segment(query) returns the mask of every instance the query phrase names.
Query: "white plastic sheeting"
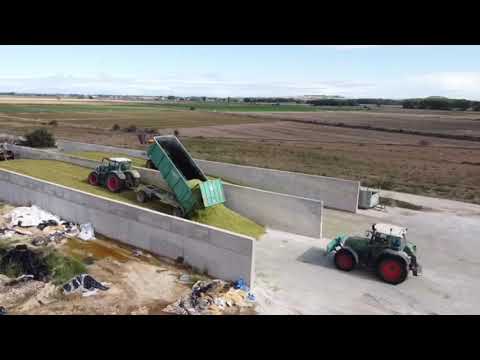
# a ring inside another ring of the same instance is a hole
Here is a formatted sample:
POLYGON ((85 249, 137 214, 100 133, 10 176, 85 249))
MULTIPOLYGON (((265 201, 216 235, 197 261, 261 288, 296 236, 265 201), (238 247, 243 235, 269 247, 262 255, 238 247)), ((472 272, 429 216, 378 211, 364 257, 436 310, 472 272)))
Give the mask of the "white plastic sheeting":
POLYGON ((18 207, 14 209, 8 213, 3 216, 6 218, 10 218, 10 226, 19 226, 26 227, 37 226, 41 223, 45 221, 53 220, 60 224, 60 218, 46 211, 45 211, 34 205, 30 207, 18 207))

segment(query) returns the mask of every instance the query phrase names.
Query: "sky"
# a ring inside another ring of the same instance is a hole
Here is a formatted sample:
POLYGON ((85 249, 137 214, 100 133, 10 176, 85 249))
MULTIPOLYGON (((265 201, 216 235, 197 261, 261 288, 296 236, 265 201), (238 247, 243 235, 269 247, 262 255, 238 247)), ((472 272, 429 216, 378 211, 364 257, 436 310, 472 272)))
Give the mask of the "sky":
POLYGON ((87 46, 5 46, 0 46, 0 92, 68 93, 163 96, 216 96, 221 97, 331 95, 350 97, 374 97, 398 99, 415 97, 442 96, 480 100, 480 46, 437 46, 351 45, 239 46, 222 45, 164 46, 107 46, 103 45, 87 46))

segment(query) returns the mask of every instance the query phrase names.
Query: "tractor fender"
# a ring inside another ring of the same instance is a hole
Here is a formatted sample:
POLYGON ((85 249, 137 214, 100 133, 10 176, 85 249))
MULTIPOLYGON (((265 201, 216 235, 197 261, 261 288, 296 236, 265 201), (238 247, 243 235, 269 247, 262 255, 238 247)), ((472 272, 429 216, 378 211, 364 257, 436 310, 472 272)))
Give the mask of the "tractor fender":
POLYGON ((126 178, 126 174, 125 176, 124 172, 120 171, 111 171, 111 173, 115 174, 120 180, 125 180, 126 178))
POLYGON ((408 267, 409 266, 411 261, 409 257, 406 253, 397 251, 390 249, 386 249, 378 256, 377 263, 380 262, 383 257, 387 255, 392 256, 394 256, 402 258, 407 266, 408 267))
POLYGON ((355 250, 354 250, 350 247, 349 246, 341 245, 341 248, 344 249, 345 249, 351 252, 354 257, 356 265, 357 264, 359 264, 359 259, 358 255, 355 250))
POLYGON ((131 174, 134 178, 139 178, 141 177, 139 172, 136 170, 128 170, 127 172, 131 174))

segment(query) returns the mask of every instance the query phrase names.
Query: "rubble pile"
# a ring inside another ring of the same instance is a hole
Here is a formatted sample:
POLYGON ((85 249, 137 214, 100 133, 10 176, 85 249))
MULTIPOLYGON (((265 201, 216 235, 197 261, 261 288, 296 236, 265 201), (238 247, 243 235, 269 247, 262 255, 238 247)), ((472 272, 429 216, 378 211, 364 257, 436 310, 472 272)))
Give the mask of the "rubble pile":
POLYGON ((7 240, 11 239, 20 241, 24 240, 35 246, 58 245, 65 242, 68 238, 77 237, 83 240, 91 240, 95 238, 92 224, 85 224, 79 225, 66 221, 60 219, 60 218, 34 205, 30 207, 19 207, 15 208, 1 217, 0 218, 0 240, 7 240))
POLYGON ((199 281, 194 284, 190 293, 182 297, 162 310, 165 312, 180 315, 220 315, 244 308, 248 308, 253 307, 255 298, 249 291, 248 287, 245 286, 243 280, 232 283, 216 279, 209 281, 199 281))

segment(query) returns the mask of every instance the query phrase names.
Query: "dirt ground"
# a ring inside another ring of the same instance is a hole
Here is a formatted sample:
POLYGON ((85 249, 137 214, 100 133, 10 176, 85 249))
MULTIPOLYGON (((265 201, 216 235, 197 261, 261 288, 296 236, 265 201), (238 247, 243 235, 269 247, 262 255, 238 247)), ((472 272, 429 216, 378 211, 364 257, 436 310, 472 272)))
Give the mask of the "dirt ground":
POLYGON ((320 111, 308 113, 299 113, 223 114, 211 112, 174 111, 146 112, 124 111, 82 112, 82 116, 76 120, 75 113, 50 112, 40 113, 32 109, 26 114, 0 112, 0 126, 4 132, 20 134, 52 117, 59 120, 59 126, 47 126, 58 138, 116 146, 143 149, 134 133, 109 130, 109 125, 116 121, 128 124, 133 118, 138 126, 156 125, 162 135, 178 130, 182 141, 196 158, 357 180, 366 186, 471 202, 480 204, 480 142, 400 133, 299 122, 305 120, 330 124, 365 125, 388 128, 431 132, 445 135, 449 134, 475 136, 480 135, 480 112, 414 110, 383 107, 372 111, 320 111), (27 116, 27 121, 14 118, 27 116))

